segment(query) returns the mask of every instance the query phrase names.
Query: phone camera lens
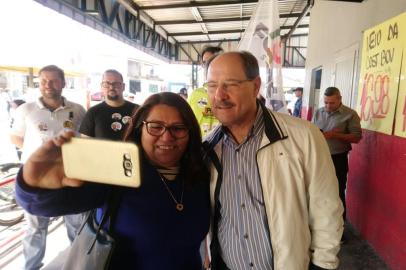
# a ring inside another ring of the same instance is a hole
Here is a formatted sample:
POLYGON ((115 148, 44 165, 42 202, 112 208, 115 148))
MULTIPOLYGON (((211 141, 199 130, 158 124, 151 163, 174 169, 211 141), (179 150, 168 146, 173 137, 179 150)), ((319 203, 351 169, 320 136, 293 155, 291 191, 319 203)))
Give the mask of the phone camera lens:
POLYGON ((132 168, 132 162, 128 160, 125 160, 124 163, 124 168, 128 170, 131 170, 132 168))

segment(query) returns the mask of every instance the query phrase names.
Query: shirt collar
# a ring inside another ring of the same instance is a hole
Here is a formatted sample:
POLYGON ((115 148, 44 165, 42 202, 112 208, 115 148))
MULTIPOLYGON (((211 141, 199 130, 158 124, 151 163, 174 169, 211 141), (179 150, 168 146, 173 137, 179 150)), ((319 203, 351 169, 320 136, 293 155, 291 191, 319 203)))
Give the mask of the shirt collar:
MULTIPOLYGON (((70 104, 65 97, 62 97, 62 105, 56 109, 55 110, 55 111, 62 108, 69 108, 70 106, 70 104)), ((44 104, 42 100, 42 97, 39 97, 36 102, 36 103, 40 109, 48 109, 44 104)))

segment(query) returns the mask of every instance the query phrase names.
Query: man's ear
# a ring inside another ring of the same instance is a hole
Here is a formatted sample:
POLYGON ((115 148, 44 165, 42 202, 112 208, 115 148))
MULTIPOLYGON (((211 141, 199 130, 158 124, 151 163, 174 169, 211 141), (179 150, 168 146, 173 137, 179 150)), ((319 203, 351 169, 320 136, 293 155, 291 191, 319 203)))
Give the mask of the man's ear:
POLYGON ((254 79, 253 78, 253 82, 255 87, 255 96, 258 96, 260 90, 261 84, 261 78, 262 77, 258 76, 254 79))

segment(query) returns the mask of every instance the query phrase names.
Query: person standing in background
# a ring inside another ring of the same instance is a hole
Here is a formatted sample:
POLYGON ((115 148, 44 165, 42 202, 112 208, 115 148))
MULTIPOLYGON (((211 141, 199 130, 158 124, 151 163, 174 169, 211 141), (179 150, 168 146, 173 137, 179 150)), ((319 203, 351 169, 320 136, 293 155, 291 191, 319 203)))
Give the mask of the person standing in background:
POLYGON ((179 90, 179 95, 182 96, 186 101, 188 98, 188 96, 187 89, 184 87, 179 90))
POLYGON ((294 92, 297 99, 294 106, 293 116, 301 118, 302 101, 303 89, 302 87, 297 87, 294 92))
POLYGON ((350 108, 342 104, 342 98, 339 89, 335 87, 327 87, 324 93, 324 107, 318 109, 314 114, 312 122, 318 126, 322 132, 328 144, 338 180, 340 197, 344 206, 343 218, 346 219, 346 203, 345 196, 347 180, 348 166, 348 156, 352 143, 358 143, 362 137, 362 132, 360 124, 360 119, 357 113, 350 108))
MULTIPOLYGON (((12 126, 10 138, 13 144, 22 149, 22 162, 24 163, 32 153, 46 141, 54 137, 60 132, 65 129, 69 129, 77 131, 85 114, 85 110, 81 105, 69 101, 62 96, 62 91, 65 86, 65 78, 64 71, 55 65, 48 65, 39 70, 39 85, 41 96, 36 102, 31 102, 23 104, 16 109, 14 121, 12 126)), ((42 261, 44 257, 46 249, 46 241, 50 217, 37 216, 24 212, 28 227, 23 242, 23 252, 25 260, 25 270, 35 270, 40 269, 43 265, 42 261)), ((82 222, 83 214, 64 215, 64 219, 67 230, 69 240, 72 242, 82 222)))
MULTIPOLYGON (((218 123, 218 121, 213 114, 211 107, 209 103, 207 91, 204 87, 199 87, 201 88, 194 89, 189 97, 188 102, 192 109, 196 117, 202 132, 202 137, 205 137, 218 123)), ((214 56, 222 53, 223 49, 220 47, 216 47, 208 46, 203 49, 201 53, 202 59, 202 67, 205 69, 206 64, 209 59, 214 56)), ((206 74, 204 76, 206 79, 206 74)))
MULTIPOLYGON (((25 101, 21 99, 14 99, 8 103, 9 109, 8 107, 10 119, 10 128, 13 126, 15 111, 19 106, 25 103, 25 101)), ((21 149, 19 147, 15 146, 16 151, 18 159, 19 160, 21 161, 21 157, 22 153, 21 149)))
POLYGON ((103 102, 92 107, 88 110, 84 118, 79 131, 84 136, 108 139, 117 141, 122 140, 125 128, 130 124, 132 112, 140 106, 124 99, 123 94, 125 87, 122 74, 116 70, 112 69, 104 71, 101 84, 101 88, 104 98, 103 102))

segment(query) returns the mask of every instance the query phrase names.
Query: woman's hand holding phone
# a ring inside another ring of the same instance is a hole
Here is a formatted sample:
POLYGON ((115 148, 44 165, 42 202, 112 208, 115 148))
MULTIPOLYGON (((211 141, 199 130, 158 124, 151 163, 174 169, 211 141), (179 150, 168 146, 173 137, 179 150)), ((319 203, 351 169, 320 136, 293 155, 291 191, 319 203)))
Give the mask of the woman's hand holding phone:
POLYGON ((69 178, 65 175, 62 158, 61 146, 70 140, 76 134, 72 131, 63 131, 56 137, 51 140, 47 141, 32 154, 23 167, 23 177, 27 185, 34 187, 52 189, 56 189, 68 186, 77 187, 83 185, 83 181, 75 179, 69 178))

